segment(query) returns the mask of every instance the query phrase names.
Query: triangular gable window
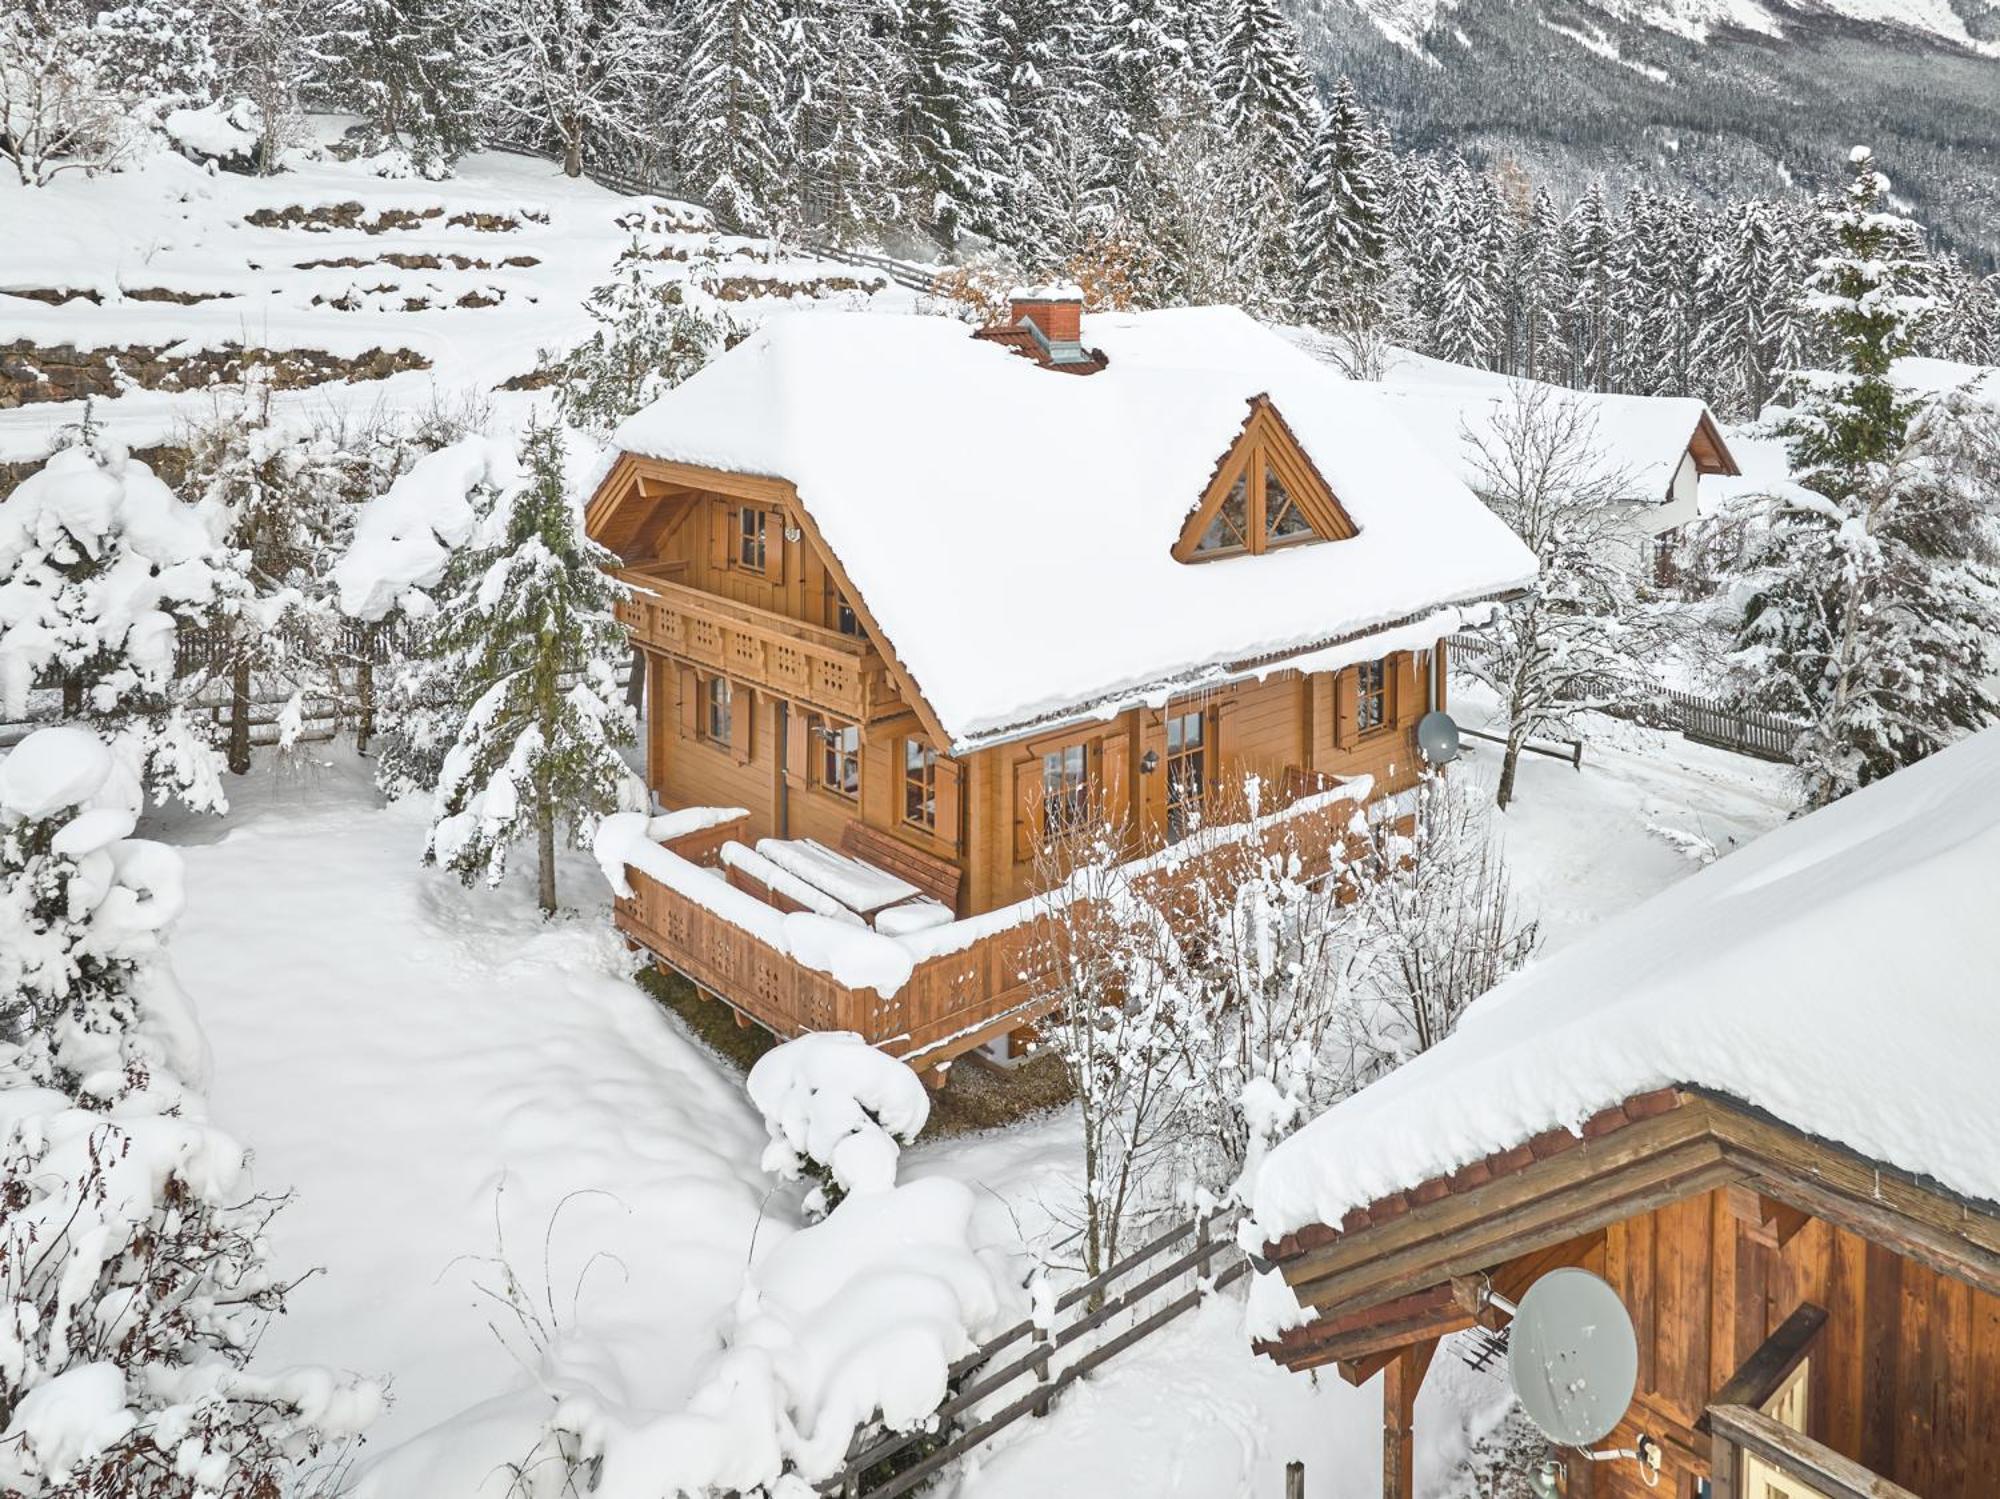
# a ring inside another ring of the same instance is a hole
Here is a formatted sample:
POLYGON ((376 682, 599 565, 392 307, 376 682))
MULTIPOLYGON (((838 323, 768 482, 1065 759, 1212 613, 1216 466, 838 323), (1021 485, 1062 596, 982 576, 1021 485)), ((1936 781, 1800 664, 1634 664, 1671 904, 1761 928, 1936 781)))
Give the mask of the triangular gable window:
POLYGON ((1254 398, 1243 430, 1217 470, 1217 474, 1173 551, 1180 561, 1197 561, 1244 553, 1256 553, 1310 540, 1342 540, 1358 534, 1356 527, 1266 397, 1254 398))

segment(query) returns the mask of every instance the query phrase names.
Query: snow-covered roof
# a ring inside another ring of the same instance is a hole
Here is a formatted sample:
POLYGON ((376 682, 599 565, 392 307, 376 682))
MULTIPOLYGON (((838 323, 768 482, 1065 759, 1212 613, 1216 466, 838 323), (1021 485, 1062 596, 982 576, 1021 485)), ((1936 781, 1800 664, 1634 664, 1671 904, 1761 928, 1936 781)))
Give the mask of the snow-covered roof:
POLYGON ((1811 816, 1787 824, 1507 981, 1473 1006, 1453 1037, 1318 1118, 1271 1152, 1251 1194, 1257 1229, 1269 1240, 1312 1223, 1339 1224, 1348 1210, 1420 1184, 1645 1092, 1676 1085, 1704 1088, 1752 1104, 1784 1123, 1982 1202, 2000 1201, 2000 1099, 1992 1074, 2000 1049, 2000 1007, 1992 1002, 2000 961, 2000 923, 1993 919, 1993 872, 2000 867, 2000 730, 1989 730, 1811 816))
POLYGON ((940 317, 822 312, 773 318, 748 340, 620 427, 615 444, 637 455, 787 481, 957 748, 996 741, 1053 718, 1104 712, 1218 679, 1222 668, 1317 649, 1419 614, 1499 596, 1533 580, 1533 557, 1451 472, 1430 460, 1386 415, 1386 396, 1345 381, 1236 309, 1201 308, 1084 318, 1083 343, 1108 355, 1109 368, 1085 377, 1046 371, 940 317), (1259 394, 1268 395, 1358 528, 1354 538, 1188 565, 1170 552, 1259 394))
POLYGON ((1398 417, 1431 454, 1451 464, 1469 485, 1479 478, 1477 449, 1468 437, 1490 437, 1497 416, 1524 391, 1539 387, 1565 399, 1583 402, 1595 423, 1595 438, 1606 466, 1631 476, 1631 499, 1665 503, 1675 475, 1705 419, 1713 422, 1703 401, 1690 397, 1657 397, 1569 390, 1400 352, 1378 385, 1391 398, 1398 417))

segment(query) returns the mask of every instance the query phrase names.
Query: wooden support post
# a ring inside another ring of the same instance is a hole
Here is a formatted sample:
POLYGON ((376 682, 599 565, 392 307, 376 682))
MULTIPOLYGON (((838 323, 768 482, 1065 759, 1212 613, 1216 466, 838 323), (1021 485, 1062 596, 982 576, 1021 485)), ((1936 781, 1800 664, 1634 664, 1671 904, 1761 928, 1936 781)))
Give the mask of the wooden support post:
POLYGON ((1305 1499, 1304 1464, 1299 1460, 1293 1460, 1287 1464, 1285 1476, 1285 1499, 1305 1499))
POLYGON ((1415 1499, 1413 1415, 1416 1393, 1421 1376, 1416 1366, 1415 1349, 1400 1352, 1383 1370, 1383 1465, 1381 1491, 1382 1499, 1415 1499))

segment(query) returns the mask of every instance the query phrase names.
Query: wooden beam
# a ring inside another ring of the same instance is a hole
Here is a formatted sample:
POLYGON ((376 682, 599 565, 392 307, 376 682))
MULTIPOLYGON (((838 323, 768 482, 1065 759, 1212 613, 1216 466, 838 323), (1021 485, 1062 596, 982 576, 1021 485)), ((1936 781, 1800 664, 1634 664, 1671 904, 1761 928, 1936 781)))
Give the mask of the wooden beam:
MULTIPOLYGON (((1711 1401, 1712 1405, 1760 1408, 1779 1391, 1807 1356, 1829 1318, 1826 1310, 1812 1303, 1802 1303, 1771 1336, 1760 1345, 1716 1392, 1711 1401)), ((1695 1423, 1696 1431, 1706 1434, 1711 1430, 1706 1412, 1695 1423)))
POLYGON ((781 506, 793 496, 793 485, 781 477, 742 473, 646 457, 627 453, 619 462, 629 462, 633 473, 642 479, 781 506))
POLYGON ((1919 1499, 1910 1491, 1754 1409, 1738 1405, 1711 1404, 1706 1413, 1718 1441, 1758 1457, 1826 1499, 1919 1499))
POLYGON ((1402 1351, 1384 1370, 1383 1473, 1381 1487, 1382 1499, 1415 1499, 1413 1407, 1424 1370, 1417 1360, 1416 1349, 1402 1351))
POLYGON ((1340 1362, 1337 1367, 1343 1381, 1354 1387, 1360 1387, 1397 1361, 1407 1350, 1408 1344, 1389 1349, 1378 1351, 1368 1356, 1340 1362))

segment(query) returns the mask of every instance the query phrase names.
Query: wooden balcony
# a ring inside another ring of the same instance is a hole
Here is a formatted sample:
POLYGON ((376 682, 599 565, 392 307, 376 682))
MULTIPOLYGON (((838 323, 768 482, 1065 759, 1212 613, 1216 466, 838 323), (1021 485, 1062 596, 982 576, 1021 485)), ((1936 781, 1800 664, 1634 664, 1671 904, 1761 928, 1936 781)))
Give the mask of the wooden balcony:
POLYGON ((762 691, 804 703, 851 722, 868 723, 900 712, 903 705, 882 658, 865 640, 721 598, 642 571, 626 569, 617 576, 635 590, 617 605, 617 615, 638 645, 716 671, 762 691))
MULTIPOLYGON (((682 890, 636 866, 626 869, 633 896, 617 900, 615 922, 624 936, 742 1017, 784 1038, 819 1030, 848 1030, 925 1071, 1036 1020, 1053 1002, 1032 971, 1047 953, 1044 906, 1035 902, 897 939, 852 927, 854 937, 896 944, 913 959, 908 978, 887 995, 872 987, 852 987, 792 955, 777 923, 798 904, 764 899, 714 873, 725 843, 747 841, 747 819, 737 819, 664 844, 682 890), (714 882, 717 890, 688 885, 687 875, 714 882)), ((1312 811, 1310 820, 1279 813, 1266 826, 1266 848, 1286 847, 1332 868, 1331 849, 1351 839, 1352 803, 1310 794, 1298 809, 1312 811)), ((1156 854, 1130 865, 1136 879, 1170 878, 1187 864, 1185 845, 1168 856, 1156 854)))

